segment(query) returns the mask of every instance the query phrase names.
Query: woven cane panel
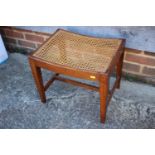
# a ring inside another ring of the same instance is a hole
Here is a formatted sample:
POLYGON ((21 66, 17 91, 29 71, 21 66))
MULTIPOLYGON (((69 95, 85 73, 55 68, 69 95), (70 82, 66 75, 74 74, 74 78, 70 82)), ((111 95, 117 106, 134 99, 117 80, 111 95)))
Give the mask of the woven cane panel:
POLYGON ((33 54, 36 57, 48 62, 48 63, 61 65, 67 67, 79 70, 95 72, 105 72, 109 65, 112 59, 121 43, 121 40, 117 39, 102 39, 84 36, 83 36, 69 32, 63 30, 59 30, 55 35, 50 38, 42 47, 38 49, 38 51, 33 54))

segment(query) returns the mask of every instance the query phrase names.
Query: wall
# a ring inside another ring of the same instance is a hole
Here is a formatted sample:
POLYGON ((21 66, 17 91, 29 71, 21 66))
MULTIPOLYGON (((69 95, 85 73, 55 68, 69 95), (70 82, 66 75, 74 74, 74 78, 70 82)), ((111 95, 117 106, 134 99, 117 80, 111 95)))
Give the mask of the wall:
POLYGON ((150 27, 152 26, 146 27, 142 27, 138 26, 136 27, 126 26, 122 27, 118 26, 108 26, 110 27, 104 26, 64 26, 58 27, 60 26, 55 26, 51 27, 47 26, 21 26, 17 27, 19 28, 36 31, 40 32, 53 33, 56 29, 61 28, 71 31, 76 32, 83 34, 95 36, 100 37, 110 37, 121 38, 125 38, 127 39, 126 43, 126 47, 131 48, 138 49, 140 50, 154 52, 155 54, 155 27, 150 27))
MULTIPOLYGON (((50 34, 54 32, 58 27, 49 27, 45 28, 39 27, 31 27, 25 28, 27 27, 23 27, 21 28, 27 29, 31 29, 31 31, 29 30, 25 30, 13 27, 1 27, 1 31, 7 50, 11 52, 18 52, 26 54, 31 52, 38 48, 47 38, 49 38, 50 34), (38 31, 38 32, 32 31, 33 29, 38 31), (45 31, 43 32, 39 32, 40 31, 45 31), (46 33, 49 32, 51 33, 46 33)), ((123 74, 127 77, 133 77, 140 80, 154 84, 155 84, 155 53, 148 52, 144 50, 140 50, 137 50, 139 45, 139 48, 139 49, 142 48, 142 46, 140 46, 140 41, 138 45, 133 44, 135 45, 132 46, 136 47, 137 46, 137 49, 129 48, 132 44, 133 42, 128 41, 130 42, 126 44, 125 54, 123 68, 123 74)), ((84 34, 91 34, 89 33, 90 31, 92 35, 96 36, 100 36, 102 35, 98 32, 102 30, 98 30, 94 31, 91 27, 88 27, 88 32, 87 32, 85 27, 80 29, 80 32, 84 34)), ((107 36, 112 37, 112 33, 114 36, 114 31, 116 36, 118 37, 119 33, 116 35, 116 31, 117 27, 113 32, 112 30, 110 26, 110 28, 106 27, 105 31, 104 36, 107 36), (112 31, 112 32, 107 32, 106 29, 110 29, 107 31, 112 31)), ((79 32, 79 29, 75 29, 78 27, 69 27, 69 29, 75 32, 79 32)), ((141 37, 141 41, 146 39, 147 37, 145 39, 141 37)), ((64 29, 68 29, 68 27, 63 27, 64 29)), ((151 45, 150 48, 153 48, 154 45, 151 45)), ((143 46, 146 50, 147 47, 146 48, 143 43, 143 46)), ((150 32, 154 29, 150 28, 150 32)), ((129 27, 128 32, 132 33, 129 30, 130 28, 129 27)), ((133 29, 135 30, 138 28, 136 27, 133 29)), ((140 36, 140 34, 138 35, 136 36, 140 36)), ((103 34, 103 29, 102 32, 103 34)))

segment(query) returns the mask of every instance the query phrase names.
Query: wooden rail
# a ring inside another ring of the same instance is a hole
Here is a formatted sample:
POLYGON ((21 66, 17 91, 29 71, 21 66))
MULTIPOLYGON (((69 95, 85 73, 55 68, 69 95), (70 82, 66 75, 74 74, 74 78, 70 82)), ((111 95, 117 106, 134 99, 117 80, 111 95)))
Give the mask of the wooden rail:
POLYGON ((69 79, 57 76, 60 74, 57 73, 53 76, 52 76, 50 80, 45 84, 44 89, 46 91, 52 83, 56 80, 58 80, 64 82, 69 83, 73 85, 82 87, 88 89, 96 91, 99 91, 99 87, 94 86, 87 84, 76 81, 69 79))

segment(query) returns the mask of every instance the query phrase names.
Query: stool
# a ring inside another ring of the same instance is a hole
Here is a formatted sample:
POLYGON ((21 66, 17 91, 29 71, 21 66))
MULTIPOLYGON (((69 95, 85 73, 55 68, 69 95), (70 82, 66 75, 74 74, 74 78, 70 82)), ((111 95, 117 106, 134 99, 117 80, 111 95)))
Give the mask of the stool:
POLYGON ((106 114, 106 110, 108 103, 109 103, 115 89, 116 88, 120 88, 120 82, 122 73, 123 57, 124 55, 125 39, 120 39, 98 38, 77 34, 65 30, 59 29, 41 46, 41 47, 34 52, 29 55, 29 61, 34 79, 42 102, 45 103, 46 101, 46 97, 45 92, 52 83, 56 80, 62 81, 68 83, 78 86, 93 90, 98 91, 100 95, 100 120, 103 124, 105 122, 106 114), (94 86, 79 82, 69 79, 58 76, 61 74, 73 77, 88 80, 95 81, 99 83, 99 87, 94 86), (43 68, 55 72, 54 76, 49 80, 44 86, 41 72, 41 68, 43 68), (109 81, 110 77, 114 70, 116 68, 116 79, 114 84, 111 90, 109 90, 109 81))

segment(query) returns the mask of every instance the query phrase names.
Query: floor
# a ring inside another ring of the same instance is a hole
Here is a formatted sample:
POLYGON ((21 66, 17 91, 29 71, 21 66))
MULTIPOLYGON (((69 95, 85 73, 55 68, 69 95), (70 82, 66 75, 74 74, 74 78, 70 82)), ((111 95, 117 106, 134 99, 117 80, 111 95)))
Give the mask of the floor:
MULTIPOLYGON (((51 86, 47 92, 47 104, 41 104, 34 83, 28 63, 27 58, 25 55, 15 53, 9 55, 8 61, 4 64, 0 65, 0 128, 104 128, 111 129, 115 128, 119 129, 126 128, 128 129, 133 128, 155 128, 155 87, 149 85, 122 80, 121 89, 116 91, 107 110, 107 118, 105 124, 100 124, 99 113, 99 94, 96 92, 87 90, 57 81, 51 86)), ((44 80, 48 79, 51 73, 44 71, 44 80)))

